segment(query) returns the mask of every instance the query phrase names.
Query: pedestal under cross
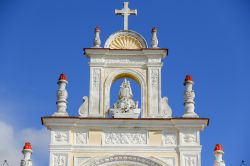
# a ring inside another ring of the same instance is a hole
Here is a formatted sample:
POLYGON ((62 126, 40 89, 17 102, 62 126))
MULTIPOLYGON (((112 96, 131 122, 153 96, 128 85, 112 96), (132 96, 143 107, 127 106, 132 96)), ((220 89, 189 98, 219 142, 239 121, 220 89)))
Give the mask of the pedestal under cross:
POLYGON ((124 2, 124 6, 123 9, 119 10, 116 9, 115 12, 116 15, 122 15, 124 18, 124 30, 128 30, 128 16, 131 15, 137 15, 137 11, 136 9, 134 10, 130 10, 128 7, 128 2, 124 2))

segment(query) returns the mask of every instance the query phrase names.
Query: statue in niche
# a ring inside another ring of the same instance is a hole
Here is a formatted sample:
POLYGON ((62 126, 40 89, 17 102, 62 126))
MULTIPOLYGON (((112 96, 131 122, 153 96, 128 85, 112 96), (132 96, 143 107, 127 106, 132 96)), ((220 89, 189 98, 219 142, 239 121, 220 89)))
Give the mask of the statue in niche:
POLYGON ((109 110, 113 118, 138 118, 140 113, 140 109, 138 107, 138 101, 135 102, 133 99, 133 95, 132 90, 130 84, 130 82, 125 78, 120 87, 119 94, 119 98, 114 105, 112 109, 109 110))

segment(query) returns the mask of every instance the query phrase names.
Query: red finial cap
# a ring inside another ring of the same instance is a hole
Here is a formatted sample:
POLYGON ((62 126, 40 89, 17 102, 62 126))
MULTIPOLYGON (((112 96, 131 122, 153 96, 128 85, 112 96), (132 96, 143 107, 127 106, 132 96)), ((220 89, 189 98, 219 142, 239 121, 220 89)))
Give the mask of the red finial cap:
POLYGON ((186 75, 185 79, 185 83, 187 81, 193 81, 191 75, 186 75))
POLYGON ((222 151, 223 153, 223 148, 221 144, 216 144, 215 149, 214 147, 214 152, 217 151, 222 151))
POLYGON ((95 31, 100 31, 100 27, 96 26, 98 27, 95 27, 95 31))
POLYGON ((23 150, 32 150, 32 147, 30 142, 26 142, 23 148, 23 150))
POLYGON ((157 30, 156 26, 155 28, 154 26, 152 29, 152 32, 156 32, 157 30))
POLYGON ((63 80, 67 81, 67 78, 65 74, 63 73, 61 74, 60 75, 58 80, 63 80))

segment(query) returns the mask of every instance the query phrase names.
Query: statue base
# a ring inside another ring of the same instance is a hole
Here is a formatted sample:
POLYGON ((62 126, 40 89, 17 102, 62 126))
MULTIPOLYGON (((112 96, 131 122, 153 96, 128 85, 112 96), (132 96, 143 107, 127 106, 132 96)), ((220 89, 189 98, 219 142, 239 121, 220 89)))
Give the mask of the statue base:
POLYGON ((142 109, 134 109, 127 112, 123 112, 123 110, 119 109, 111 109, 109 110, 113 118, 139 118, 141 110, 142 109))

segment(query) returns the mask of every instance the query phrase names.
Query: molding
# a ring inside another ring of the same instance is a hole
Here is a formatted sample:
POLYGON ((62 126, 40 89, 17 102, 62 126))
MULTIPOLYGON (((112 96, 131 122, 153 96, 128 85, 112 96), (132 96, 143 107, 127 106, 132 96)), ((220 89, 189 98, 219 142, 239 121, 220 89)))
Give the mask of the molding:
POLYGON ((95 129, 99 130, 107 128, 118 128, 122 126, 125 128, 136 127, 145 128, 149 130, 163 130, 174 129, 181 130, 190 128, 199 131, 199 130, 203 130, 208 124, 209 119, 205 118, 152 118, 130 119, 126 119, 122 118, 122 119, 117 118, 113 119, 107 118, 94 118, 72 117, 53 117, 49 116, 51 117, 42 117, 42 122, 44 126, 51 130, 51 129, 55 130, 56 129, 62 128, 66 129, 77 128, 82 127, 91 129, 95 129))
MULTIPOLYGON (((165 164, 161 161, 155 158, 152 159, 151 157, 147 158, 147 157, 136 156, 132 155, 112 155, 114 156, 109 156, 98 158, 94 158, 89 161, 89 162, 83 164, 87 166, 100 166, 98 165, 106 166, 110 166, 111 164, 120 165, 128 164, 142 166, 170 166, 166 164, 165 164)), ((83 166, 84 165, 79 165, 79 166, 83 166)))

